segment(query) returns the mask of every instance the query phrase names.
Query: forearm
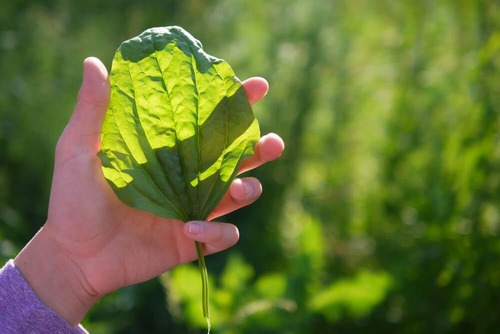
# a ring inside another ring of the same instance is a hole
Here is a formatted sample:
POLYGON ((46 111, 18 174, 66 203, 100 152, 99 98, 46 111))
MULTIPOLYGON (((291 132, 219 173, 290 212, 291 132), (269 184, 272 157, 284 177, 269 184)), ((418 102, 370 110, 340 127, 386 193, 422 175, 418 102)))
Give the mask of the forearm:
POLYGON ((72 326, 76 326, 82 319, 98 298, 87 291, 82 283, 82 274, 69 255, 64 253, 43 227, 25 247, 14 260, 15 265, 40 300, 72 326))

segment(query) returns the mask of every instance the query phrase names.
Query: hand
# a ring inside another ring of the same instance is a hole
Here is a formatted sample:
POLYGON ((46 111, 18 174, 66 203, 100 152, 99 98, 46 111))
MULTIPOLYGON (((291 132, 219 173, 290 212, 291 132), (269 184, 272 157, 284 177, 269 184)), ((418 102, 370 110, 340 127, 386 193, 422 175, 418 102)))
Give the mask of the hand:
MULTIPOLYGON (((55 165, 47 223, 15 259, 15 263, 41 300, 72 325, 78 324, 94 303, 105 294, 121 287, 149 280, 178 265, 197 259, 193 239, 204 243, 205 254, 219 252, 235 244, 239 237, 237 228, 232 224, 208 222, 184 222, 162 218, 124 205, 115 195, 102 174, 100 161, 96 154, 100 148, 100 134, 103 120, 109 100, 110 90, 107 70, 97 58, 87 58, 84 62, 83 80, 74 112, 57 145, 55 159, 55 165)), ((209 217, 210 220, 250 204, 260 196, 263 188, 256 178, 242 178, 234 181, 228 192, 209 217)), ((280 156, 284 148, 283 140, 275 134, 268 134, 260 139, 256 146, 254 155, 243 162, 241 172, 255 168, 280 156)), ((267 82, 259 77, 242 82, 250 102, 254 104, 266 95, 268 88, 267 82)))

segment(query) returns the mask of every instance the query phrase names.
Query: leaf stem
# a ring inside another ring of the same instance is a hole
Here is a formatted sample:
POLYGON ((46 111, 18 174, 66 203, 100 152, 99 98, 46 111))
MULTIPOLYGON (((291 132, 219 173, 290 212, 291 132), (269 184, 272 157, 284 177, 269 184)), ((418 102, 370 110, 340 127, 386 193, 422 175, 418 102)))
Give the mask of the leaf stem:
POLYGON ((204 258, 202 245, 199 241, 195 241, 201 277, 202 285, 202 303, 203 315, 207 322, 207 333, 210 333, 211 325, 210 326, 209 303, 209 297, 208 276, 207 269, 204 258))

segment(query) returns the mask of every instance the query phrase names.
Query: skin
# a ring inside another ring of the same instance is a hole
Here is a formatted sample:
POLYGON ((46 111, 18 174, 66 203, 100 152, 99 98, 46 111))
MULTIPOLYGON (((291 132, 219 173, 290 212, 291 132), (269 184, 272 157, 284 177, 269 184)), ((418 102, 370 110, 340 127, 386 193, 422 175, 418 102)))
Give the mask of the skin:
MULTIPOLYGON (((104 295, 119 288, 149 280, 179 265, 197 259, 194 240, 203 242, 205 255, 224 250, 234 245, 239 239, 238 229, 233 224, 212 222, 185 222, 162 218, 128 207, 118 200, 102 174, 100 161, 96 154, 100 147, 100 133, 110 94, 108 74, 104 65, 96 57, 84 60, 84 75, 74 112, 56 147, 55 164, 47 222, 13 261, 40 299, 70 324, 76 326, 95 303, 104 295)), ((225 196, 209 217, 209 221, 252 203, 262 194, 261 182, 254 178, 247 177, 235 180, 225 196)), ((255 147, 255 154, 243 162, 240 172, 248 171, 281 156, 284 146, 282 139, 276 134, 271 133, 262 137, 255 147)), ((250 102, 254 104, 264 97, 268 90, 268 83, 263 78, 252 78, 242 82, 250 102)))

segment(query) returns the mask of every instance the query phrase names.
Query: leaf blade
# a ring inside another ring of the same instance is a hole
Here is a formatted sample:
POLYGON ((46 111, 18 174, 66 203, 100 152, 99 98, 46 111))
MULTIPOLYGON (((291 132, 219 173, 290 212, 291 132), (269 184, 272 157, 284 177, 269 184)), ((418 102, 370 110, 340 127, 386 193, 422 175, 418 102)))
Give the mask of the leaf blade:
POLYGON ((102 135, 101 157, 105 176, 120 199, 127 205, 156 214, 163 217, 184 220, 205 219, 218 203, 235 177, 242 160, 253 153, 253 148, 260 136, 258 125, 240 81, 235 76, 229 64, 204 52, 200 43, 180 27, 149 28, 139 36, 124 42, 116 52, 110 76, 112 91, 110 105, 105 118, 102 135))

